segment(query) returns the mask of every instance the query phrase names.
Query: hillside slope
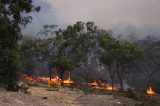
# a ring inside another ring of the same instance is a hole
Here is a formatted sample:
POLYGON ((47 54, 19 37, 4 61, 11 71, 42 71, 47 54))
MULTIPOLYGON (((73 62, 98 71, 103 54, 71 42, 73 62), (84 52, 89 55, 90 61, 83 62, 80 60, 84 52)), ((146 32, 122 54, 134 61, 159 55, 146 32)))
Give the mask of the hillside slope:
POLYGON ((121 106, 124 104, 128 106, 134 106, 137 102, 131 99, 126 98, 122 97, 115 97, 111 95, 101 95, 89 94, 87 95, 85 94, 81 91, 76 89, 62 88, 58 90, 52 91, 48 91, 44 88, 36 87, 31 87, 30 90, 31 90, 31 94, 26 94, 19 92, 9 92, 1 89, 0 92, 0 106, 121 106))

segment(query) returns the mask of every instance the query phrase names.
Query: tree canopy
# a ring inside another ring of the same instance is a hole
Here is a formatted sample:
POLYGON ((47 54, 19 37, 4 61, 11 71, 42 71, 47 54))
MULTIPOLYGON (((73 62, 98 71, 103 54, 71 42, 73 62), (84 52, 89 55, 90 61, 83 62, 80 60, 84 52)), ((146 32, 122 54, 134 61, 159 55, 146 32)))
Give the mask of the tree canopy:
POLYGON ((2 57, 0 60, 1 65, 0 66, 0 74, 3 80, 2 80, 8 90, 12 90, 15 89, 15 86, 19 78, 20 72, 20 63, 18 41, 22 36, 21 29, 27 25, 30 21, 32 18, 31 16, 27 16, 23 14, 27 14, 31 12, 38 11, 40 10, 40 7, 35 7, 32 2, 32 0, 1 0, 0 3, 0 44, 0 48, 1 48, 0 52, 0 56, 2 57))

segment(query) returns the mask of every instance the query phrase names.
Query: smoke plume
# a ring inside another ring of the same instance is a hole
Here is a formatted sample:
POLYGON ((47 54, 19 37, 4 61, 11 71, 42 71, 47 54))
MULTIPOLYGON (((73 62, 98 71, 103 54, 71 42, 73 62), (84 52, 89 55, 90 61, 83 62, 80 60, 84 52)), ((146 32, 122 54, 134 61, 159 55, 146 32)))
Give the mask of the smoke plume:
POLYGON ((34 0, 36 5, 40 5, 42 7, 40 12, 37 14, 32 14, 33 18, 34 18, 33 23, 24 31, 28 33, 35 33, 45 24, 56 24, 60 26, 60 27, 72 24, 76 22, 77 21, 94 21, 96 25, 104 29, 109 29, 113 30, 115 36, 123 35, 121 36, 135 35, 138 37, 142 37, 150 35, 159 36, 160 34, 160 5, 159 7, 160 1, 158 0, 34 0))

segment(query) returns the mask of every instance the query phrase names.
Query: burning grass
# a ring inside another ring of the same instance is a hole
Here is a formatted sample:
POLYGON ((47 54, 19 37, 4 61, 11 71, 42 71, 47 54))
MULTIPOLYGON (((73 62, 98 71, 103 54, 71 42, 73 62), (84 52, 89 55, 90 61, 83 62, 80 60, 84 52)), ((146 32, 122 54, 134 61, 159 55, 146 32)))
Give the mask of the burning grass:
MULTIPOLYGON (((62 80, 57 76, 53 76, 50 81, 50 77, 42 76, 44 77, 38 77, 23 75, 21 76, 21 80, 24 81, 29 81, 37 83, 48 84, 48 87, 51 87, 52 85, 61 86, 63 82, 64 85, 70 85, 68 86, 74 85, 74 87, 78 85, 79 86, 81 86, 86 89, 90 89, 90 90, 94 89, 98 91, 119 91, 119 90, 118 86, 113 86, 112 88, 112 85, 104 81, 99 80, 97 81, 93 80, 95 81, 88 83, 78 83, 74 82, 71 78, 70 73, 69 73, 67 78, 63 80, 62 80)), ((154 95, 156 94, 150 86, 147 90, 147 94, 150 95, 154 95)))
POLYGON ((151 95, 155 95, 156 94, 154 90, 151 88, 153 87, 149 87, 147 90, 147 94, 151 95))
POLYGON ((63 83, 63 87, 68 87, 72 90, 73 89, 79 89, 83 91, 86 95, 90 94, 107 95, 112 95, 116 98, 117 97, 125 97, 134 99, 134 100, 142 102, 142 104, 146 104, 141 106, 160 106, 160 98, 158 94, 156 94, 154 90, 150 87, 147 89, 147 93, 149 98, 147 102, 144 98, 146 98, 145 97, 144 93, 137 92, 133 90, 129 89, 128 91, 120 92, 117 86, 112 87, 111 85, 104 81, 98 80, 99 81, 95 81, 88 83, 77 83, 72 80, 70 74, 68 74, 68 77, 66 79, 62 80, 57 76, 53 76, 51 80, 50 79, 49 77, 36 77, 32 76, 22 75, 21 80, 26 81, 28 81, 36 83, 41 83, 45 85, 49 84, 50 81, 50 87, 56 86, 61 86, 60 82, 61 83, 63 83))
POLYGON ((68 78, 64 80, 62 80, 57 76, 53 76, 50 81, 50 77, 42 76, 44 77, 39 77, 24 75, 22 75, 21 78, 22 81, 28 81, 40 83, 46 84, 50 83, 54 85, 56 85, 60 82, 66 84, 70 84, 75 83, 71 80, 70 75, 70 73, 68 77, 68 78))
POLYGON ((92 88, 104 90, 110 90, 110 91, 114 90, 118 90, 118 88, 114 87, 111 86, 113 85, 100 81, 102 80, 97 80, 99 81, 93 81, 92 83, 88 83, 88 85, 92 88))
MULTIPOLYGON (((69 72, 67 79, 62 80, 57 76, 53 76, 50 81, 50 77, 44 77, 46 76, 41 77, 37 77, 24 75, 21 76, 21 80, 24 81, 29 81, 33 82, 37 83, 35 82, 39 83, 48 84, 48 87, 51 87, 53 85, 61 86, 61 82, 62 83, 65 85, 71 85, 75 84, 73 85, 78 84, 74 82, 71 78, 70 74, 69 72)), ((100 90, 107 90, 111 91, 113 90, 117 91, 118 89, 119 88, 113 87, 109 84, 103 81, 99 80, 98 81, 94 81, 90 83, 84 83, 83 85, 89 88, 100 90)))

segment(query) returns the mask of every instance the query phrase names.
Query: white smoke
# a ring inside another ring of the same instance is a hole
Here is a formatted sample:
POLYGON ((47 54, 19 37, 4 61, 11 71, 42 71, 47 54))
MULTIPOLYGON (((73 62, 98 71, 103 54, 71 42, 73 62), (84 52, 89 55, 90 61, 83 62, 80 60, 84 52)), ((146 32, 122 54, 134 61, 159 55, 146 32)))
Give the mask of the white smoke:
MULTIPOLYGON (((44 24, 53 23, 63 25, 76 23, 74 22, 78 21, 93 21, 99 26, 105 29, 113 29, 117 35, 120 34, 124 34, 128 35, 129 31, 136 33, 137 36, 148 35, 154 35, 158 36, 160 33, 160 20, 159 22, 160 16, 160 5, 159 7, 160 1, 158 0, 38 0, 41 2, 35 2, 42 5, 42 7, 46 4, 48 3, 48 6, 45 7, 51 7, 49 8, 42 8, 42 13, 41 11, 38 15, 34 15, 34 16, 37 20, 36 24, 31 24, 35 26, 39 24, 44 24)), ((33 22, 35 23, 35 19, 33 22)))

